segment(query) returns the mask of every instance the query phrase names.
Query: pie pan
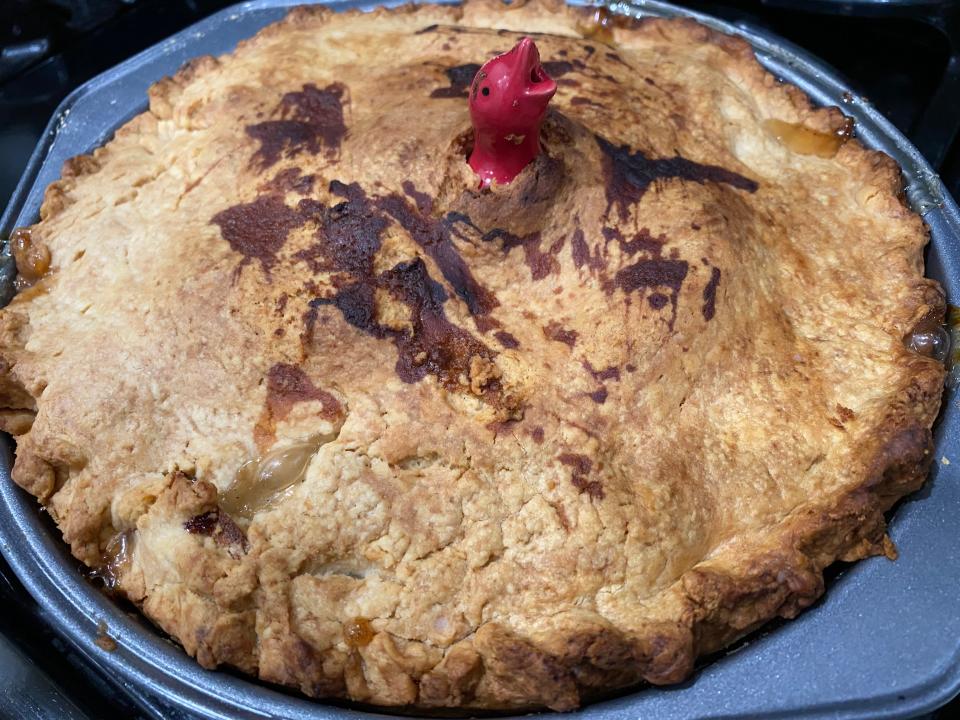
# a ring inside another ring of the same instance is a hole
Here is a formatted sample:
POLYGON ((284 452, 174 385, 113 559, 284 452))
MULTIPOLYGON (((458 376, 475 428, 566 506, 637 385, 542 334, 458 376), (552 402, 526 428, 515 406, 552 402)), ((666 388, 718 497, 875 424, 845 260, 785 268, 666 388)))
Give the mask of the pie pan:
MULTIPOLYGON (((936 454, 931 480, 923 491, 900 506, 889 529, 902 555, 896 564, 879 558, 860 563, 834 580, 824 601, 772 634, 750 638, 747 648, 713 660, 682 687, 640 690, 589 706, 581 714, 591 717, 750 717, 765 716, 853 718, 908 717, 937 706, 960 690, 960 600, 956 599, 960 570, 960 541, 950 523, 959 508, 960 413, 954 391, 949 392, 936 431, 936 454)), ((85 580, 56 531, 33 499, 8 480, 13 451, 8 443, 0 449, 0 549, 55 626, 129 690, 139 695, 157 716, 334 718, 366 716, 366 711, 311 701, 222 672, 206 672, 135 613, 127 613, 85 580), (114 644, 95 640, 108 633, 114 644)), ((291 0, 261 0, 225 10, 141 54, 78 89, 59 107, 0 224, 3 234, 35 220, 44 188, 58 177, 64 160, 102 145, 117 127, 146 108, 146 88, 196 55, 221 54, 284 14, 291 0)), ((686 15, 752 42, 761 62, 775 75, 800 87, 822 105, 839 105, 856 120, 858 136, 867 145, 887 152, 905 169, 909 201, 930 225, 932 241, 927 260, 928 273, 943 284, 950 302, 960 303, 960 213, 929 166, 891 125, 826 70, 794 47, 751 29, 728 25, 664 3, 616 3, 611 9, 631 14, 686 15)), ((369 8, 373 3, 347 2, 333 6, 369 8)))

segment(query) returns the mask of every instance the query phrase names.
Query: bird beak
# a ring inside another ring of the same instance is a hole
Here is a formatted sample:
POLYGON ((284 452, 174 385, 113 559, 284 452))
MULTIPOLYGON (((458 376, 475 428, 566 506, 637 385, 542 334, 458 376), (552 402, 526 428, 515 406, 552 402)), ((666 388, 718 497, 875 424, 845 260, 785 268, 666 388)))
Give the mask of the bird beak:
POLYGON ((514 49, 517 54, 516 72, 521 73, 523 77, 523 86, 526 96, 541 97, 547 100, 555 94, 557 86, 554 80, 547 75, 540 61, 539 51, 532 39, 528 37, 523 37, 514 49))

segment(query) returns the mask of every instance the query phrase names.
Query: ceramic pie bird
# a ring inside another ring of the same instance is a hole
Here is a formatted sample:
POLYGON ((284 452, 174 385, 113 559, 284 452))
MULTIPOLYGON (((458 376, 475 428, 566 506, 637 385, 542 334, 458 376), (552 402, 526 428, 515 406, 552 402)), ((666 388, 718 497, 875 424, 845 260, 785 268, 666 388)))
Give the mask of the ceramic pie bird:
POLYGON ((470 91, 469 107, 474 129, 474 147, 469 159, 470 166, 481 179, 481 185, 485 187, 492 183, 507 184, 536 157, 540 149, 540 130, 547 106, 557 89, 557 83, 547 75, 541 63, 537 45, 528 37, 524 37, 508 52, 491 59, 481 67, 474 79, 470 91))

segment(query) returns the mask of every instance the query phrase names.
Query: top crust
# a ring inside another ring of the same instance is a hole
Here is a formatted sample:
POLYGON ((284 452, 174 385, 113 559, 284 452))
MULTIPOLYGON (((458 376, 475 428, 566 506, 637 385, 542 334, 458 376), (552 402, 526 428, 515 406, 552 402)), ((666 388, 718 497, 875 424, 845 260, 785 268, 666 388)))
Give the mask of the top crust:
POLYGON ((469 0, 461 7, 411 6, 364 13, 303 6, 221 58, 201 57, 150 88, 150 107, 91 155, 72 159, 48 190, 32 239, 50 247, 53 269, 40 290, 19 295, 0 315, 0 425, 17 437, 15 480, 45 503, 77 558, 116 580, 117 588, 207 667, 225 664, 313 695, 395 706, 566 710, 616 687, 684 680, 695 661, 776 616, 791 618, 823 593, 822 569, 834 561, 894 554, 882 513, 924 482, 944 368, 901 342, 922 319, 943 317, 943 292, 923 275, 924 224, 900 198, 900 172, 891 159, 850 139, 831 158, 796 153, 767 129, 770 118, 830 136, 848 122, 836 108, 815 109, 802 92, 766 74, 746 43, 685 20, 618 20, 601 33, 590 32, 588 10, 551 2, 469 0), (508 48, 530 33, 560 87, 543 131, 544 153, 510 185, 479 194, 464 159, 471 137, 465 94, 476 64, 508 48), (308 437, 305 476, 278 497, 235 497, 237 469, 251 458, 286 447, 287 467, 308 437))

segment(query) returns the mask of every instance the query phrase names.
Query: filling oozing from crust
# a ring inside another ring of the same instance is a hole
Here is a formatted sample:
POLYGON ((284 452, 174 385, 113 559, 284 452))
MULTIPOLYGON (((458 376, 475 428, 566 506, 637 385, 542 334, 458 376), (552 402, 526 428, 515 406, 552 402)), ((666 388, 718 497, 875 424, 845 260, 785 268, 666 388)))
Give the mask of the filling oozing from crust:
POLYGON ((813 155, 824 158, 830 158, 834 157, 843 143, 852 136, 854 124, 851 118, 846 123, 832 133, 827 133, 811 130, 798 123, 789 123, 776 119, 770 119, 764 122, 764 128, 782 142, 792 151, 800 154, 813 155))
POLYGON ((10 251, 15 261, 17 270, 17 277, 14 282, 15 291, 21 292, 36 285, 50 269, 50 250, 41 242, 35 241, 29 228, 17 228, 11 235, 9 242, 10 251))
POLYGON ((234 517, 250 518, 258 512, 264 510, 284 492, 303 479, 308 464, 323 442, 329 442, 333 437, 315 436, 309 439, 273 448, 263 456, 246 461, 237 469, 236 478, 225 490, 218 501, 222 511, 234 517))

